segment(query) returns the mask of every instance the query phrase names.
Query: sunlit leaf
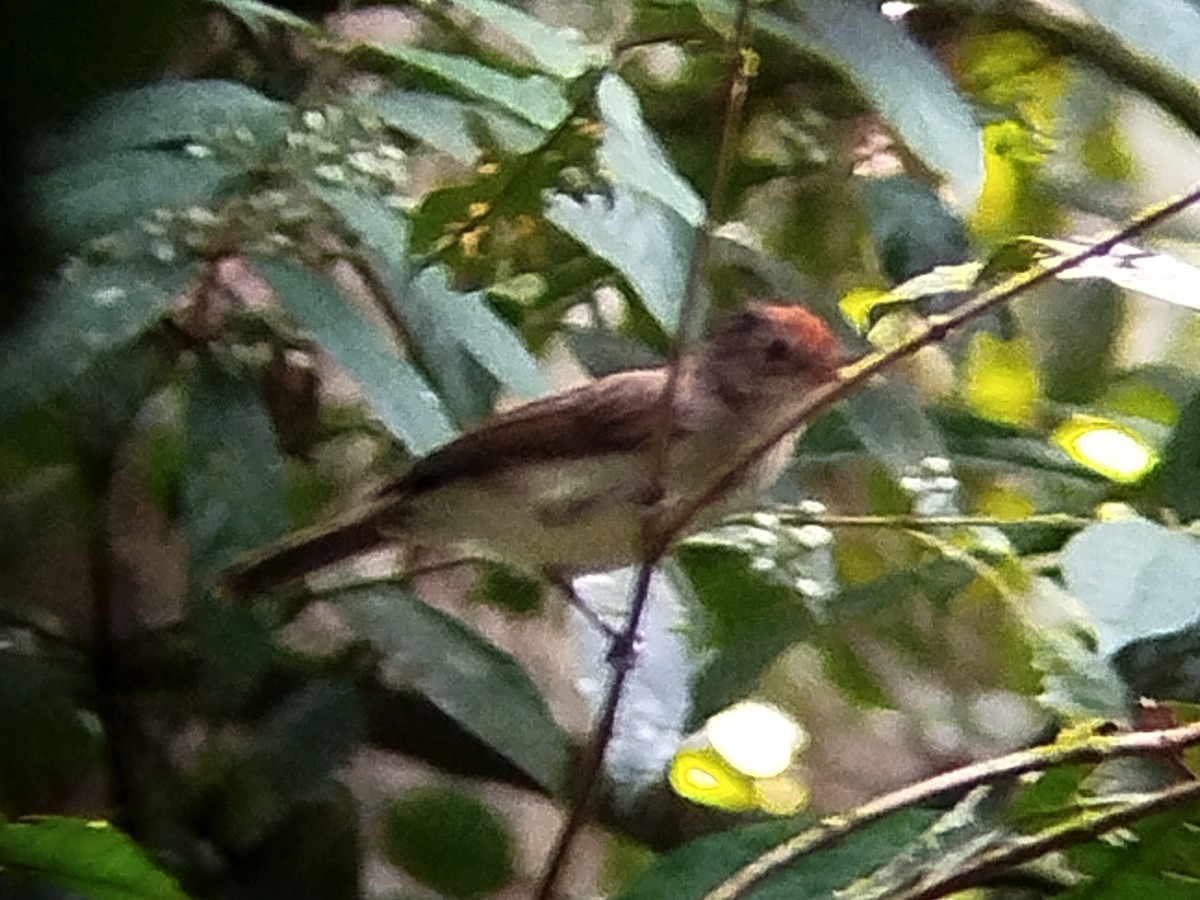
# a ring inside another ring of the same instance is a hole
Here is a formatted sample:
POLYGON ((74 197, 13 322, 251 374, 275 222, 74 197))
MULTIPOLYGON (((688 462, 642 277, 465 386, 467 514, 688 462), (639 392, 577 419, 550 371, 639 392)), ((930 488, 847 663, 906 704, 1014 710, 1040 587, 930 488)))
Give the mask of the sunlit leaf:
POLYGON ((1027 426, 1032 425, 1036 402, 1040 395, 1038 376, 1034 368, 1029 346, 1025 341, 1002 341, 989 333, 981 331, 973 335, 963 365, 962 397, 971 411, 985 419, 1014 426, 1027 426))
POLYGON ((174 878, 156 866, 133 840, 107 822, 56 816, 46 816, 14 822, 0 822, 0 870, 7 874, 24 874, 49 882, 88 900, 188 900, 174 878))
MULTIPOLYGON (((1120 243, 1104 254, 1091 257, 1057 275, 1061 280, 1102 279, 1121 287, 1184 307, 1200 310, 1200 269, 1172 256, 1126 243, 1120 243)), ((1041 262, 1048 266, 1085 250, 1093 242, 1078 239, 1072 240, 1026 237, 1022 241, 1042 251, 1041 262)))
POLYGON ((753 778, 739 771, 710 747, 693 748, 685 747, 672 758, 668 777, 673 790, 680 796, 693 802, 733 812, 744 812, 754 809, 758 805, 753 778))
POLYGON ((1124 483, 1134 483, 1142 479, 1154 466, 1157 461, 1156 453, 1143 437, 1131 429, 1113 421, 1092 416, 1074 415, 1056 429, 1051 439, 1075 461, 1113 481, 1124 483))
POLYGON ((338 606, 359 633, 385 653, 415 690, 554 794, 564 788, 569 756, 569 739, 554 721, 534 685, 513 658, 486 641, 457 620, 425 604, 405 590, 388 584, 347 589, 336 596, 338 606))
POLYGON ((671 333, 677 325, 695 233, 676 213, 649 198, 618 187, 614 189, 611 199, 590 195, 579 201, 561 194, 552 195, 547 202, 547 218, 593 253, 613 265, 629 282, 653 316, 671 333))
POLYGON ((328 279, 300 265, 271 260, 258 260, 256 267, 276 291, 283 305, 335 360, 351 374, 367 396, 373 410, 387 428, 417 454, 425 453, 452 439, 454 431, 436 396, 409 361, 403 358, 372 323, 342 295, 328 279))

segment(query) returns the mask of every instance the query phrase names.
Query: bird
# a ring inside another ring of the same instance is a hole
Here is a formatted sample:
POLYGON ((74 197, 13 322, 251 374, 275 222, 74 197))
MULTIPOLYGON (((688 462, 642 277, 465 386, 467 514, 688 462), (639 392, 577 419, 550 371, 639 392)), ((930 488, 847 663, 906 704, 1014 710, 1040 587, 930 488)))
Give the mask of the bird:
POLYGON ((646 522, 704 498, 713 500, 687 526, 693 532, 752 502, 778 478, 791 457, 799 427, 723 481, 731 466, 785 428, 812 391, 835 379, 843 360, 839 342, 824 321, 800 304, 760 300, 728 315, 710 336, 678 359, 669 401, 670 366, 623 371, 504 411, 421 459, 355 509, 330 522, 289 535, 242 558, 223 574, 221 592, 238 599, 268 592, 365 553, 392 545, 437 548, 459 557, 492 559, 529 575, 559 583, 584 574, 619 568, 642 560, 646 522))

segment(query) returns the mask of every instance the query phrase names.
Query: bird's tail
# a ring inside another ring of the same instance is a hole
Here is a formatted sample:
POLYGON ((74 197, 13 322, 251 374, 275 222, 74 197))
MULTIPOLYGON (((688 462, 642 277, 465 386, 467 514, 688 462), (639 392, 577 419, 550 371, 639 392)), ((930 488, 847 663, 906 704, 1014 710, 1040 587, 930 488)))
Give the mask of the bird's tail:
POLYGON ((222 594, 232 599, 244 599, 270 591, 327 567, 396 541, 400 538, 396 505, 394 501, 378 505, 342 521, 296 532, 243 558, 223 573, 219 589, 222 594))

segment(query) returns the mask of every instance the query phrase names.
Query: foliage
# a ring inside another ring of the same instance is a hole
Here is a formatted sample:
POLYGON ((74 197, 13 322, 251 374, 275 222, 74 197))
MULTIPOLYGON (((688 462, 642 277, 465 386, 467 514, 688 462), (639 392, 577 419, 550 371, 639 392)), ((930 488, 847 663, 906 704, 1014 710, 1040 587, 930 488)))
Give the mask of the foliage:
MULTIPOLYGON (((569 809, 585 736, 564 724, 564 708, 601 705, 608 668, 607 635, 515 573, 485 566, 473 588, 437 571, 410 581, 342 576, 235 607, 216 594, 218 574, 241 553, 347 507, 403 464, 449 442, 506 399, 551 391, 550 361, 569 357, 594 374, 668 359, 676 336, 755 297, 798 297, 837 325, 848 348, 888 348, 1006 278, 1025 278, 1088 247, 1064 222, 1127 222, 1147 200, 1146 170, 1171 167, 1129 128, 1157 106, 1200 135, 1195 66, 1200 14, 1188 0, 1077 1, 1087 17, 969 0, 923 3, 900 23, 849 0, 752 3, 748 49, 730 52, 741 4, 728 0, 529 4, 460 0, 390 9, 390 32, 351 12, 327 17, 252 0, 214 0, 188 12, 197 34, 171 72, 116 91, 105 76, 93 102, 29 135, 21 223, 49 261, 21 315, 0 337, 0 810, 0 893, 96 897, 383 896, 365 857, 452 897, 530 888, 543 861, 524 859, 514 797, 569 809), (380 804, 356 777, 378 750, 429 784, 380 804), (738 69, 749 81, 740 120, 726 101, 738 69), (726 201, 711 209, 719 171, 729 173, 726 201)), ((807 814, 764 821, 691 805, 665 788, 671 757, 713 761, 743 809, 794 814, 801 794, 828 812, 929 773, 1059 733, 1061 744, 1188 723, 1200 693, 1198 387, 1194 228, 1173 223, 1171 252, 1125 241, 941 339, 812 422, 784 482, 757 510, 683 542, 651 584, 652 611, 609 755, 598 820, 615 836, 647 848, 643 871, 588 888, 626 897, 697 897, 813 825, 807 814), (777 774, 739 772, 713 748, 706 721, 747 696, 769 701, 811 732, 811 748, 777 774), (1166 323, 1177 325, 1169 345, 1127 353, 1166 323)), ((1181 750, 1152 760, 1097 757, 1014 782, 993 781, 883 816, 749 889, 753 897, 913 897, 1019 878, 1031 896, 1187 896, 1197 883, 1195 759, 1181 750)), ((632 576, 582 578, 575 588, 596 619, 619 625, 632 576)))

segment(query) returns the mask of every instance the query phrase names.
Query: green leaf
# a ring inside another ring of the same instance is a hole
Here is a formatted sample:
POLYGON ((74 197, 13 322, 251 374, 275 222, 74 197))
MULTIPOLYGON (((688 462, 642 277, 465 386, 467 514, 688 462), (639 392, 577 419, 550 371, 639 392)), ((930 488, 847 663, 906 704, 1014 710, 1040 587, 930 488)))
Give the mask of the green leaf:
POLYGON ((536 126, 548 130, 556 129, 570 113, 570 107, 561 89, 549 78, 539 75, 517 77, 486 66, 470 58, 439 53, 411 46, 390 46, 374 45, 375 50, 411 69, 433 77, 464 96, 493 104, 536 126))
POLYGON ((926 414, 923 404, 913 389, 904 381, 894 379, 882 384, 866 384, 856 391, 843 406, 842 413, 850 429, 868 452, 886 466, 893 477, 900 478, 920 468, 922 461, 931 458, 948 458, 948 452, 937 428, 926 414))
POLYGON ((514 873, 514 836, 509 826, 491 807, 468 795, 445 788, 421 788, 409 792, 393 803, 388 812, 384 842, 388 860, 440 894, 456 898, 472 898, 498 891, 512 880, 514 873))
POLYGON ((206 0, 225 9, 242 21, 257 37, 264 38, 269 34, 269 25, 280 25, 312 35, 318 35, 321 31, 316 25, 286 10, 258 0, 206 0))
POLYGON ((1156 900, 1194 900, 1200 890, 1200 855, 1196 854, 1197 831, 1200 826, 1200 804, 1193 805, 1148 818, 1120 832, 1120 840, 1097 840, 1075 846, 1067 851, 1070 864, 1089 877, 1074 890, 1055 895, 1062 900, 1125 900, 1132 897, 1152 897, 1156 900))
MULTIPOLYGON (((948 178, 960 203, 967 209, 975 206, 984 180, 982 135, 971 108, 933 58, 904 32, 903 27, 884 18, 875 5, 834 0, 791 2, 791 19, 765 12, 755 14, 754 25, 806 54, 816 55, 840 69, 905 142, 925 163, 948 178)), ((727 17, 733 5, 726 0, 700 0, 703 6, 718 7, 727 17)))
POLYGON ((1186 0, 1141 0, 1136 4, 1115 0, 1076 0, 1076 6, 1094 18, 1124 43, 1130 45, 1138 54, 1166 65, 1191 82, 1200 81, 1200 58, 1195 51, 1200 39, 1200 9, 1186 0))
POLYGON ((391 290, 398 290, 407 278, 408 262, 406 255, 409 234, 408 219, 398 210, 390 207, 377 197, 358 190, 315 185, 313 191, 319 199, 337 214, 346 228, 387 264, 386 283, 391 290))
POLYGON ((466 349, 455 330, 453 317, 415 281, 401 292, 397 301, 397 311, 412 341, 411 350, 417 358, 423 371, 427 373, 455 422, 464 427, 477 423, 492 411, 498 383, 466 349))
MULTIPOLYGON (((755 566, 755 554, 716 533, 689 538, 674 554, 709 617, 705 643, 715 650, 694 680, 692 705, 687 728, 697 727, 709 716, 733 702, 746 696, 781 652, 815 631, 816 623, 810 611, 798 600, 796 592, 755 566)), ((769 558, 769 551, 759 547, 760 555, 769 558)))
POLYGON ((175 879, 154 865, 133 840, 106 822, 65 817, 47 816, 15 822, 0 822, 0 871, 29 873, 70 891, 87 900, 188 900, 175 879))
POLYGON ((359 108, 378 117, 389 126, 446 154, 465 165, 471 165, 478 161, 489 138, 504 153, 522 155, 533 151, 547 138, 544 130, 484 103, 413 90, 389 89, 355 101, 359 108))
POLYGON ((439 268, 427 268, 412 281, 411 290, 421 294, 423 303, 445 317, 457 339, 470 354, 502 383, 528 399, 546 393, 547 386, 536 361, 510 326, 495 313, 485 300, 485 292, 460 293, 449 290, 445 271, 439 268))
POLYGON ((261 259, 255 262, 256 267, 277 293, 283 305, 316 340, 359 384, 375 413, 387 428, 415 453, 423 454, 452 439, 454 431, 438 399, 411 363, 402 356, 367 318, 345 298, 327 278, 297 264, 261 259))
POLYGON ((237 82, 214 80, 183 81, 171 80, 108 96, 71 122, 70 129, 38 142, 32 149, 32 157, 38 164, 55 166, 92 160, 120 151, 146 149, 189 141, 201 143, 242 128, 255 138, 282 138, 288 124, 289 108, 237 82))
POLYGON ((1141 519, 1098 523, 1078 533, 1067 544, 1060 559, 1067 590, 1089 610, 1097 632, 1100 652, 1106 656, 1135 641, 1167 635, 1196 624, 1200 616, 1195 587, 1200 583, 1200 544, 1194 539, 1141 519))
POLYGON ((378 116, 388 125, 448 155, 464 165, 473 165, 483 152, 472 126, 470 105, 458 99, 424 92, 392 89, 361 99, 359 106, 378 116))
POLYGON ((0 339, 0 424, 63 391, 86 387, 90 368, 107 354, 125 352, 129 344, 157 322, 192 277, 191 267, 125 263, 85 269, 77 275, 63 277, 43 292, 34 312, 0 339))
POLYGON ((246 371, 227 371, 212 358, 205 357, 189 387, 186 415, 186 468, 183 475, 181 516, 189 541, 193 587, 203 590, 236 556, 281 535, 287 528, 285 501, 286 485, 283 462, 275 441, 274 431, 254 381, 246 371))
POLYGON ((644 121, 637 96, 625 81, 611 72, 603 77, 597 91, 597 101, 604 130, 599 155, 600 164, 610 172, 616 182, 654 198, 678 214, 689 225, 696 229, 703 223, 706 212, 704 202, 692 187, 673 167, 657 137, 644 121))
POLYGON ((1190 521, 1200 518, 1200 393, 1196 393, 1184 406, 1165 450, 1159 472, 1158 480, 1161 492, 1161 503, 1173 509, 1182 521, 1190 521))
POLYGON ((557 795, 565 787, 568 770, 570 740, 554 721, 533 683, 511 656, 487 642, 455 619, 423 603, 407 591, 392 585, 371 585, 342 591, 333 597, 357 631, 390 657, 414 688, 444 712, 530 775, 536 782, 557 795))
POLYGON ((101 758, 103 736, 98 729, 90 724, 81 705, 81 694, 91 686, 64 661, 33 657, 10 651, 0 651, 0 718, 6 725, 0 732, 0 771, 20 776, 0 780, 0 804, 9 809, 36 808, 48 794, 64 789, 75 779, 83 777, 101 758))
POLYGON ((930 187, 911 178, 897 177, 863 179, 858 188, 877 256, 884 273, 892 282, 902 282, 941 266, 957 266, 970 259, 970 248, 964 223, 953 214, 930 187))
POLYGON ((677 326, 685 289, 689 262, 695 239, 695 231, 676 213, 649 197, 618 187, 613 190, 611 199, 593 195, 577 200, 562 194, 551 195, 547 200, 546 213, 549 221, 585 246, 591 252, 613 265, 629 282, 649 311, 671 334, 677 326))
POLYGON ((492 27, 508 36, 525 49, 542 71, 562 79, 573 79, 606 62, 608 56, 599 48, 591 48, 581 45, 565 30, 552 27, 541 20, 507 4, 489 0, 452 0, 453 5, 478 17, 492 27))
MULTIPOLYGON (((894 854, 916 839, 939 817, 935 811, 908 809, 895 814, 858 831, 827 849, 798 858, 745 896, 761 900, 828 900, 847 886, 887 863, 894 854)), ((700 897, 740 868, 806 828, 810 820, 801 819, 755 824, 698 839, 663 857, 613 900, 657 900, 661 898, 700 897)))
POLYGON ((331 785, 336 770, 345 764, 366 733, 366 719, 360 698, 351 682, 340 680, 314 680, 286 699, 269 717, 243 757, 230 761, 235 768, 217 789, 223 793, 219 814, 221 831, 236 846, 244 848, 259 842, 266 834, 284 821, 293 811, 331 785))
POLYGON ((154 210, 206 203, 211 200, 224 180, 236 172, 233 167, 211 158, 198 158, 179 151, 125 150, 97 159, 87 159, 31 180, 29 187, 32 225, 52 239, 58 248, 69 248, 89 239, 132 225, 138 218, 150 216, 154 210))

